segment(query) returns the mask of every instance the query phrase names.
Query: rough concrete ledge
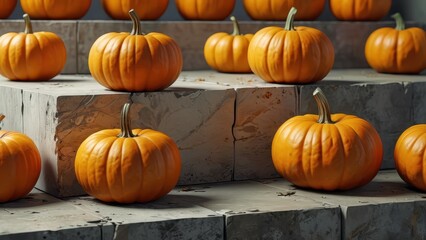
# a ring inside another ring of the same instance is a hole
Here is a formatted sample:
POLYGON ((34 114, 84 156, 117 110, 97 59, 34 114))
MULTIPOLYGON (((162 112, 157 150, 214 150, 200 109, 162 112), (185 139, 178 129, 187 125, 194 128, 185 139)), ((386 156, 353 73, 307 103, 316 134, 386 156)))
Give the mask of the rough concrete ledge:
POLYGON ((223 183, 184 186, 178 187, 164 197, 151 203, 123 205, 102 203, 88 196, 58 199, 36 190, 25 198, 10 203, 0 204, 0 240, 53 239, 100 239, 104 240, 123 239, 271 239, 325 239, 330 240, 339 239, 426 239, 426 193, 417 192, 404 183, 395 171, 380 171, 372 182, 358 189, 341 192, 320 192, 301 189, 280 178, 251 181, 239 181, 223 183))
POLYGON ((269 84, 252 74, 227 74, 210 71, 184 71, 173 85, 164 91, 145 93, 114 92, 104 88, 88 75, 62 75, 46 82, 14 82, 0 78, 0 111, 7 116, 4 122, 4 129, 21 131, 33 138, 40 150, 43 160, 42 174, 36 187, 56 196, 75 196, 84 193, 75 179, 73 163, 76 151, 81 142, 92 133, 107 128, 116 128, 120 125, 118 117, 122 105, 129 100, 134 102, 131 113, 132 127, 151 128, 164 132, 176 141, 182 154, 183 164, 179 185, 278 177, 270 157, 270 144, 277 129, 284 121, 297 114, 317 113, 317 108, 312 97, 313 90, 318 86, 322 88, 329 99, 332 111, 354 114, 371 122, 381 134, 385 152, 382 169, 394 168, 393 150, 397 137, 411 124, 426 122, 426 112, 423 107, 426 103, 424 93, 426 86, 426 75, 401 75, 379 74, 369 69, 351 69, 347 70, 333 70, 323 81, 309 85, 291 85, 269 84))

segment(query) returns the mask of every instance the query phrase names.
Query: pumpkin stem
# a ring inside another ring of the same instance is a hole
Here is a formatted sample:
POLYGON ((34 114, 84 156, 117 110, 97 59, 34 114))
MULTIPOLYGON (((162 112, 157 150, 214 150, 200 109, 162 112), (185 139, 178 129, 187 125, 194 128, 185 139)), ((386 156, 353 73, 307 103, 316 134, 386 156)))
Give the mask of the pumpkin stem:
POLYGON ((132 30, 130 34, 133 35, 141 35, 143 34, 141 28, 140 20, 137 14, 134 10, 135 9, 131 9, 129 12, 129 14, 133 24, 132 30))
POLYGON ((1 125, 2 121, 5 117, 6 116, 0 113, 0 131, 1 129, 1 125))
POLYGON ((294 19, 297 12, 297 9, 294 7, 292 7, 289 12, 287 18, 286 22, 285 27, 284 29, 288 31, 293 30, 295 30, 294 25, 294 19))
POLYGON ((240 29, 239 24, 235 17, 233 16, 231 16, 230 19, 232 21, 233 25, 233 31, 232 35, 235 36, 240 35, 240 29))
POLYGON ((319 114, 319 116, 318 123, 325 124, 330 124, 334 123, 331 119, 330 107, 327 99, 325 95, 321 89, 317 87, 313 93, 313 96, 315 100, 317 103, 319 114))
POLYGON ((131 138, 136 136, 132 133, 132 131, 130 127, 129 110, 131 105, 131 103, 125 103, 123 107, 121 113, 120 123, 121 131, 119 135, 116 137, 131 138))
POLYGON ((25 22, 25 26, 24 33, 27 34, 32 34, 33 32, 31 21, 31 20, 28 14, 25 13, 23 16, 24 22, 25 22))
POLYGON ((404 19, 403 19, 401 14, 400 13, 396 13, 391 16, 396 22, 396 28, 394 29, 399 30, 405 30, 405 24, 404 19))

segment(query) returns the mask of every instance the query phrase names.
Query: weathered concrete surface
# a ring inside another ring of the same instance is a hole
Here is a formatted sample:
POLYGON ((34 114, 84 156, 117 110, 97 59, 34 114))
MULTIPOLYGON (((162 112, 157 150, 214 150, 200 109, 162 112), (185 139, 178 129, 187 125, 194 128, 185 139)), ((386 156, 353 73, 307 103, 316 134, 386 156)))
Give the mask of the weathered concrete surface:
MULTIPOLYGON (((77 72, 77 21, 58 21, 36 20, 32 20, 33 32, 41 32, 43 31, 52 32, 58 35, 64 42, 67 52, 67 56, 66 63, 63 70, 62 69, 62 74, 76 74, 77 72)), ((25 26, 23 20, 0 20, 0 35, 10 32, 23 32, 25 26)))
POLYGON ((426 235, 426 193, 419 192, 413 189, 401 180, 396 171, 390 170, 380 172, 373 181, 363 187, 348 191, 340 192, 319 192, 304 190, 297 188, 285 181, 272 181, 266 185, 274 187, 283 191, 294 191, 294 196, 301 197, 305 197, 320 202, 333 205, 338 204, 342 210, 342 239, 423 239, 426 235))
POLYGON ((298 188, 281 178, 183 186, 177 187, 161 199, 146 204, 109 204, 98 201, 89 196, 67 198, 61 200, 35 190, 25 198, 9 203, 0 204, 0 240, 55 239, 189 239, 410 239, 423 239, 426 234, 426 193, 416 191, 403 182, 395 170, 380 171, 374 180, 365 186, 352 190, 340 192, 329 192, 313 191, 298 188))

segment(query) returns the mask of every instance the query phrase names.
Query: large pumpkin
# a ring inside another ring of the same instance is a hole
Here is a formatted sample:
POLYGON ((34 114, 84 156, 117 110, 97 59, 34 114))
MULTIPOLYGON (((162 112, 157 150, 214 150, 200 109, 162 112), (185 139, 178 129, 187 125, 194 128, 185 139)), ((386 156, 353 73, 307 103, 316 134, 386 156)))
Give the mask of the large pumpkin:
POLYGON ((232 12, 234 8, 236 0, 175 0, 176 7, 178 11, 183 18, 187 20, 223 20, 227 18, 232 12))
POLYGON ((286 19, 288 13, 292 7, 298 8, 298 13, 294 20, 313 20, 320 16, 324 8, 326 0, 243 0, 243 5, 245 10, 250 17, 255 20, 275 20, 282 21, 286 19))
POLYGON ((387 15, 390 9, 392 4, 392 0, 331 0, 329 1, 331 13, 339 20, 356 21, 376 21, 381 19, 387 15))
POLYGON ((165 34, 153 32, 145 35, 141 32, 140 22, 134 10, 130 10, 130 14, 133 24, 133 28, 131 33, 121 33, 113 32, 104 34, 95 41, 90 50, 88 59, 89 69, 93 77, 102 85, 112 90, 123 91, 157 91, 165 89, 173 83, 178 77, 182 69, 183 59, 181 50, 175 40, 165 34))
POLYGON ((302 26, 298 27, 294 27, 294 17, 297 11, 294 7, 289 12, 286 24, 284 29, 276 26, 272 26, 264 28, 256 32, 250 43, 248 51, 248 60, 251 70, 257 75, 267 82, 295 84, 303 84, 310 83, 322 80, 331 70, 334 63, 334 48, 332 43, 326 35, 317 29, 302 26))
POLYGON ((418 189, 426 192, 426 124, 418 124, 410 127, 403 132, 399 137, 396 143, 394 151, 394 155, 395 167, 398 173, 404 181, 418 189))
POLYGON ((121 129, 108 129, 99 131, 91 135, 79 146, 75 159, 75 171, 77 179, 80 184, 87 193, 102 201, 109 202, 127 203, 138 202, 146 202, 155 200, 165 195, 172 190, 177 183, 179 178, 181 167, 181 160, 178 148, 174 141, 169 137, 163 133, 149 129, 131 129, 128 113, 130 106, 129 102, 124 105, 121 116, 121 129))
POLYGON ((154 20, 160 18, 167 8, 169 0, 154 0, 156 1, 148 0, 102 0, 102 5, 105 11, 111 18, 116 19, 130 19, 129 14, 129 10, 134 9, 141 20, 154 20))
POLYGON ((23 11, 30 15, 34 19, 49 19, 56 20, 73 19, 77 19, 81 18, 86 14, 89 9, 91 4, 91 0, 20 0, 23 11))
POLYGON ((375 70, 382 73, 392 73, 415 74, 419 73, 426 68, 426 34, 423 29, 416 27, 406 29, 401 15, 398 13, 391 16, 396 20, 396 28, 385 27, 377 30, 370 34, 365 45, 365 56, 368 63, 375 70))
POLYGON ((233 15, 230 20, 233 22, 234 30, 232 34, 230 34, 223 32, 216 33, 210 36, 207 40, 204 46, 204 56, 207 63, 210 67, 216 70, 221 72, 234 73, 247 73, 251 71, 248 61, 247 53, 249 44, 254 34, 240 34, 239 25, 235 17, 233 15))
POLYGON ((11 15, 15 8, 17 3, 17 0, 0 0, 0 19, 5 19, 9 17, 11 15))
POLYGON ((317 88, 314 92, 314 97, 318 105, 319 115, 308 114, 301 116, 296 116, 289 119, 280 127, 273 138, 272 147, 272 155, 273 163, 278 173, 296 186, 321 190, 345 190, 355 188, 368 183, 375 177, 380 168, 383 155, 383 146, 379 135, 373 126, 365 120, 353 115, 339 114, 331 114, 327 100, 321 90, 317 88))
MULTIPOLYGON (((34 187, 39 177, 41 169, 41 158, 37 147, 31 139, 24 134, 14 131, 0 130, 0 202, 6 202, 18 199, 26 196, 34 187)), ((0 113, 0 122, 4 119, 4 115, 0 113)))
POLYGON ((19 33, 13 32, 4 34, 0 38, 0 74, 11 80, 34 81, 39 81, 48 80, 54 77, 61 72, 66 62, 66 50, 65 45, 61 38, 54 33, 50 32, 33 32, 29 16, 24 13, 25 29, 23 33, 19 33))

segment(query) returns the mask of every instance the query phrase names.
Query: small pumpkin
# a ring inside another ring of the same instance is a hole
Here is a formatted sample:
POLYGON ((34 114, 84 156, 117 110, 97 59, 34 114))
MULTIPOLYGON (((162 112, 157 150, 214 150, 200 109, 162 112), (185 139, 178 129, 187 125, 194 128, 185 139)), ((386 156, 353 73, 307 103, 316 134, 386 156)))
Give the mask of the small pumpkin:
POLYGON ((155 20, 161 17, 166 10, 169 2, 169 0, 158 0, 154 1, 148 0, 102 0, 101 2, 103 7, 105 11, 111 18, 115 19, 119 19, 123 20, 130 19, 129 14, 128 15, 129 10, 134 9, 141 20, 155 20))
POLYGON ((221 72, 234 73, 245 73, 252 72, 248 63, 247 53, 249 44, 254 34, 240 34, 240 31, 238 22, 234 16, 231 16, 231 20, 233 23, 234 32, 230 34, 223 32, 216 33, 210 36, 207 40, 204 46, 204 56, 207 63, 210 67, 216 70, 221 72))
POLYGON ((298 13, 294 20, 314 20, 320 16, 324 8, 326 0, 243 0, 243 4, 244 8, 247 13, 253 20, 282 21, 286 19, 288 13, 292 7, 298 8, 298 13))
POLYGON ((112 90, 123 91, 157 91, 165 89, 173 83, 178 77, 182 69, 183 63, 182 51, 174 39, 164 34, 155 32, 147 34, 142 34, 140 22, 137 15, 133 9, 129 11, 133 24, 133 28, 130 33, 124 32, 119 33, 115 32, 107 33, 98 38, 93 44, 90 50, 88 59, 89 69, 93 77, 102 85, 112 90))
MULTIPOLYGON (((25 197, 34 187, 39 177, 41 169, 41 158, 37 147, 31 139, 25 134, 13 131, 1 130, 0 128, 0 202, 8 202, 25 197)), ((6 116, 0 113, 0 123, 6 116)))
POLYGON ((296 186, 328 191, 339 190, 347 190, 365 185, 375 177, 381 166, 383 154, 383 146, 379 135, 373 126, 365 120, 356 116, 341 113, 331 114, 328 102, 322 90, 318 88, 312 93, 318 105, 319 115, 309 114, 290 118, 280 126, 273 139, 271 151, 273 163, 278 173, 296 186))
POLYGON ((236 0, 175 0, 175 4, 177 9, 179 13, 184 19, 189 20, 223 20, 227 18, 232 12, 234 8, 236 0))
POLYGON ((11 80, 32 81, 39 81, 48 80, 54 77, 60 73, 65 65, 66 61, 66 49, 63 41, 57 34, 50 32, 33 32, 29 15, 24 13, 25 29, 23 33, 10 32, 5 34, 0 37, 0 74, 11 80))
POLYGON ((402 17, 399 13, 392 15, 396 22, 396 28, 384 27, 377 30, 370 34, 365 45, 365 57, 369 65, 378 72, 387 73, 418 74, 426 68, 426 34, 423 29, 416 27, 406 29, 404 21, 402 17))
POLYGON ((294 27, 294 18, 297 12, 297 8, 292 8, 289 13, 284 29, 276 26, 272 26, 264 28, 255 33, 249 45, 248 52, 248 60, 250 68, 254 73, 267 82, 277 83, 298 84, 304 84, 316 82, 322 80, 329 72, 332 68, 334 63, 334 48, 332 43, 328 37, 322 32, 314 28, 301 26, 299 27, 294 27))
POLYGON ((107 129, 99 131, 91 135, 82 142, 77 151, 75 159, 75 172, 77 180, 87 193, 100 200, 106 202, 130 203, 137 202, 147 202, 155 200, 165 195, 171 191, 177 183, 179 178, 181 167, 181 160, 179 151, 175 142, 169 137, 163 133, 149 129, 130 129, 129 110, 130 104, 126 103, 123 107, 121 115, 121 129, 107 129))
POLYGON ((21 6, 24 12, 28 14, 34 19, 58 20, 75 19, 80 19, 86 14, 89 9, 91 4, 91 0, 29 0, 20 0, 21 6))
POLYGON ((390 9, 392 4, 392 0, 330 0, 329 4, 331 12, 338 20, 355 21, 377 21, 381 19, 387 15, 390 9))
POLYGON ((17 3, 17 0, 0 0, 0 19, 6 19, 11 15, 15 8, 17 3))
POLYGON ((397 140, 394 150, 394 155, 395 167, 399 175, 405 182, 418 189, 422 191, 426 191, 426 124, 418 124, 412 126, 407 129, 401 134, 397 140))

